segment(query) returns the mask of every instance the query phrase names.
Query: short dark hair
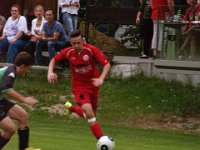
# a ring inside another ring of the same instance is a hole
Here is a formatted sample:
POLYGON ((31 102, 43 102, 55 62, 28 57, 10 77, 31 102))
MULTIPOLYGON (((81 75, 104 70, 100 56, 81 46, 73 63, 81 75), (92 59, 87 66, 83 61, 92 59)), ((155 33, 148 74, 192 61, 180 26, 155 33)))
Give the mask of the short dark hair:
POLYGON ((53 15, 55 15, 54 12, 54 10, 50 8, 47 8, 45 12, 46 14, 47 11, 51 11, 53 15))
POLYGON ((19 66, 23 65, 28 66, 32 66, 34 63, 34 61, 31 55, 24 51, 22 52, 21 52, 15 57, 14 64, 15 66, 19 66))
POLYGON ((71 32, 70 37, 70 38, 74 38, 80 36, 82 36, 81 32, 79 30, 75 30, 71 32))

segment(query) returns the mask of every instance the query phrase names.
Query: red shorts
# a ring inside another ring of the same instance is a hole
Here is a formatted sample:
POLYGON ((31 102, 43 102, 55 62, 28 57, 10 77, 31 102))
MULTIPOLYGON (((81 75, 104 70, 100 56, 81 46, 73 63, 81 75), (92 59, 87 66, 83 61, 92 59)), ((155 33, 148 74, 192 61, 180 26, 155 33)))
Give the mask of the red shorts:
POLYGON ((80 106, 81 106, 86 103, 90 103, 92 106, 94 112, 96 112, 98 105, 98 97, 93 95, 89 93, 81 92, 74 92, 75 100, 76 103, 80 106))

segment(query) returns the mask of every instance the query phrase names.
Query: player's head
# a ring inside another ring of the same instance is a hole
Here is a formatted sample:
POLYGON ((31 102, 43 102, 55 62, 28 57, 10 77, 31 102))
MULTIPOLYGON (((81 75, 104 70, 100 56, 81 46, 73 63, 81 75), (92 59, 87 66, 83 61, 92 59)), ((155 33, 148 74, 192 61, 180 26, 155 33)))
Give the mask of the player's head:
POLYGON ((22 75, 24 75, 28 70, 34 63, 33 59, 30 54, 29 54, 26 52, 21 52, 15 57, 14 64, 16 66, 17 70, 17 74, 22 75))
POLYGON ((73 48, 78 51, 82 51, 83 47, 83 46, 85 42, 80 31, 79 30, 75 30, 71 33, 70 38, 70 42, 73 48))

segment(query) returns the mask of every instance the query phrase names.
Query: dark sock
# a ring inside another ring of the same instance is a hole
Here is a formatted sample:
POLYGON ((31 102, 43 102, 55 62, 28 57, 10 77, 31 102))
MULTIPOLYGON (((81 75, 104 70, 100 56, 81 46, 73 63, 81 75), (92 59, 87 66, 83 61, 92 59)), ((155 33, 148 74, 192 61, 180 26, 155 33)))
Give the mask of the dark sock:
POLYGON ((28 147, 29 139, 29 128, 27 127, 24 129, 18 129, 19 143, 19 150, 23 150, 27 148, 28 147))
POLYGON ((0 150, 8 143, 10 139, 5 139, 4 136, 3 138, 1 134, 0 136, 0 150))

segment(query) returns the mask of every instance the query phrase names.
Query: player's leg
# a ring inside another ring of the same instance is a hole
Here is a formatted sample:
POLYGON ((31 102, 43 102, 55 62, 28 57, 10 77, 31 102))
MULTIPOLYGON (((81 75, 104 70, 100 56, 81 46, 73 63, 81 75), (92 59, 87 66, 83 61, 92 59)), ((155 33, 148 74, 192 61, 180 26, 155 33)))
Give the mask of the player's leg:
POLYGON ((85 115, 81 107, 79 106, 73 106, 70 102, 66 102, 65 105, 66 110, 67 114, 70 113, 74 112, 75 113, 80 117, 83 118, 85 118, 85 115))
POLYGON ((1 110, 0 114, 1 116, 0 121, 1 119, 0 123, 0 127, 3 131, 2 133, 1 131, 0 138, 0 149, 2 149, 9 141, 12 136, 16 131, 16 127, 15 125, 9 117, 7 115, 4 119, 3 117, 4 113, 3 114, 1 110))
POLYGON ((74 106, 69 107, 69 110, 78 114, 78 115, 83 117, 87 119, 90 126, 90 128, 94 136, 98 139, 102 136, 103 136, 103 133, 99 125, 96 120, 95 114, 97 109, 97 105, 98 101, 97 102, 97 97, 87 93, 81 93, 77 92, 79 93, 74 93, 76 104, 80 105, 76 107, 74 106), (82 107, 78 107, 80 106, 81 106, 82 107))
POLYGON ((16 127, 14 123, 12 121, 10 117, 8 117, 8 112, 15 104, 9 101, 4 98, 0 100, 0 128, 4 131, 0 133, 0 150, 3 146, 4 147, 11 137, 16 131, 16 127))
POLYGON ((22 150, 23 150, 28 147, 29 140, 29 136, 28 119, 28 114, 23 108, 18 105, 14 105, 10 110, 9 109, 8 116, 13 119, 18 121, 19 123, 18 133, 19 141, 19 149, 22 150))
POLYGON ((86 103, 81 106, 81 107, 86 116, 87 119, 91 130, 93 134, 96 138, 97 139, 99 139, 102 135, 103 137, 103 133, 101 128, 99 124, 96 120, 96 117, 91 104, 90 103, 86 103))

